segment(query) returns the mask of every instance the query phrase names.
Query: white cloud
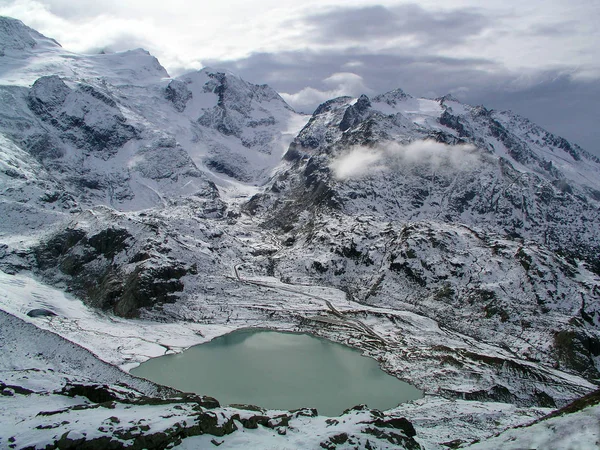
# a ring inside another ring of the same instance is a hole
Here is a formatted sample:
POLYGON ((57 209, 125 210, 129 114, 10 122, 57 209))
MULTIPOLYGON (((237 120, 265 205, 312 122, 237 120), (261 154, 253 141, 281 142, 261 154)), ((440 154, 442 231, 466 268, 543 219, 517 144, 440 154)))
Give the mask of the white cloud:
POLYGON ((430 140, 418 140, 404 145, 393 142, 381 144, 372 148, 357 146, 351 148, 347 151, 333 159, 330 165, 335 177, 340 180, 363 177, 377 174, 383 171, 396 170, 402 166, 426 165, 432 170, 437 170, 443 167, 446 170, 470 170, 476 167, 480 161, 475 147, 469 144, 452 146, 430 140))
POLYGON ((364 147, 354 147, 343 155, 333 160, 330 164, 330 168, 333 170, 335 177, 339 179, 358 178, 375 173, 384 169, 381 163, 384 158, 384 154, 381 150, 371 149, 364 147))
POLYGON ((329 89, 319 90, 312 87, 307 87, 294 94, 284 93, 280 94, 291 106, 300 111, 310 111, 315 109, 320 103, 333 98, 343 96, 350 96, 357 97, 363 94, 369 94, 374 91, 366 86, 362 77, 352 72, 338 72, 321 81, 329 89))
POLYGON ((354 60, 346 63, 342 66, 346 69, 350 69, 364 67, 364 63, 361 61, 354 60))
POLYGON ((224 2, 188 2, 183 0, 157 1, 132 0, 127 2, 87 0, 0 0, 0 14, 17 18, 46 35, 55 39, 67 50, 84 53, 106 48, 117 50, 127 50, 142 46, 156 56, 171 74, 199 68, 201 60, 241 58, 257 51, 277 51, 282 48, 290 48, 290 42, 300 42, 298 34, 303 31, 296 27, 283 25, 302 13, 289 1, 264 0, 258 3, 235 0, 224 2))
MULTIPOLYGON (((0 0, 0 14, 15 17, 62 43, 65 48, 75 51, 103 48, 111 45, 130 48, 141 43, 158 58, 169 71, 179 72, 187 68, 196 68, 201 60, 231 60, 245 57, 255 52, 278 52, 303 50, 310 47, 311 51, 330 51, 342 54, 357 47, 373 54, 406 52, 409 45, 406 35, 367 33, 359 41, 340 34, 318 44, 310 39, 314 30, 305 19, 328 11, 333 12, 374 5, 369 0, 330 0, 325 4, 320 0, 259 0, 252 2, 244 0, 229 0, 221 2, 191 2, 184 0, 130 0, 126 1, 108 0, 0 0)), ((568 66, 577 68, 577 76, 597 79, 600 75, 600 47, 596 45, 600 36, 600 4, 586 0, 560 0, 549 2, 538 0, 516 4, 510 1, 491 0, 483 4, 477 0, 424 0, 419 2, 402 0, 384 0, 377 3, 392 10, 401 6, 419 5, 423 16, 435 18, 436 14, 447 17, 453 11, 474 11, 488 20, 482 30, 460 44, 429 49, 428 55, 461 58, 479 58, 483 55, 508 70, 545 69, 568 66)), ((357 66, 351 62, 338 70, 356 70, 357 66)))

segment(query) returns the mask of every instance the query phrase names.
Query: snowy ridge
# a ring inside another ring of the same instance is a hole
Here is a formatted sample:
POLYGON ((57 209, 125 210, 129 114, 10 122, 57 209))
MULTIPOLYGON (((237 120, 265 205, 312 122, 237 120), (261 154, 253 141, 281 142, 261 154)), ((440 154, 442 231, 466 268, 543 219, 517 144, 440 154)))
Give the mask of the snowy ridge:
POLYGON ((64 50, 59 43, 24 25, 21 21, 6 17, 0 17, 0 56, 2 63, 0 67, 0 85, 29 86, 40 76, 54 75, 66 78, 70 77, 82 79, 102 78, 114 85, 155 83, 168 75, 165 69, 159 64, 157 59, 144 50, 139 49, 110 54, 88 55, 80 55, 64 50))
POLYGON ((36 48, 44 47, 55 48, 61 46, 55 40, 48 38, 35 30, 28 27, 18 20, 6 17, 0 17, 0 51, 2 56, 13 55, 25 52, 29 52, 36 48))

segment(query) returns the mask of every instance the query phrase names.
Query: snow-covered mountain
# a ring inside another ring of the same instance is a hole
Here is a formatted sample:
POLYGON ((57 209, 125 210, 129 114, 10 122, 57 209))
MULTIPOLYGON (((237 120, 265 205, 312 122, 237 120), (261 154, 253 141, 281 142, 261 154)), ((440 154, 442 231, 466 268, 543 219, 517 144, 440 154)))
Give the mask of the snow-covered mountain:
POLYGON ((97 444, 164 446, 166 442, 209 446, 201 435, 223 436, 228 445, 283 446, 306 445, 327 448, 352 444, 374 448, 431 448, 483 440, 505 429, 537 418, 595 389, 600 369, 600 159, 515 114, 466 105, 449 96, 436 99, 413 98, 399 89, 373 97, 341 97, 323 103, 310 117, 294 112, 270 86, 250 84, 230 72, 208 68, 173 79, 146 50, 94 55, 74 54, 13 18, 0 18, 0 303, 2 328, 12 356, 0 365, 5 374, 0 386, 12 400, 0 412, 16 431, 0 432, 0 446, 33 447, 97 444), (347 426, 305 412, 245 412, 163 390, 119 372, 166 351, 178 351, 239 328, 252 326, 311 333, 350 345, 377 359, 385 370, 425 390, 426 398, 383 413, 361 408, 347 412, 347 426), (65 421, 55 424, 35 419, 46 396, 65 421), (52 353, 76 353, 98 372, 92 376, 78 364, 53 362, 52 353), (107 398, 118 411, 110 424, 95 409, 107 398), (168 416, 174 420, 141 426, 134 419, 144 409, 151 418, 168 416), (37 357, 18 355, 43 340, 37 357), (81 427, 68 425, 79 410, 86 411, 81 427), (237 440, 236 428, 246 428, 247 441, 237 440), (31 367, 50 376, 29 376, 31 367), (100 430, 87 436, 81 434, 86 427, 100 430))

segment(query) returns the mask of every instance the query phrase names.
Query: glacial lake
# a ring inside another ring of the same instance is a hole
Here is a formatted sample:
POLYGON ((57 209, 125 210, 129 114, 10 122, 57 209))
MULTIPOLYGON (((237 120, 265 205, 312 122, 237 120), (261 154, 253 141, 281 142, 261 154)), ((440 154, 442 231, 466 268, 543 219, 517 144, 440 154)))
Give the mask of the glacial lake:
POLYGON ((404 402, 421 398, 423 393, 411 385, 382 371, 375 360, 361 355, 358 351, 342 345, 308 335, 259 330, 241 330, 215 339, 208 343, 192 347, 180 354, 172 354, 151 359, 131 370, 131 374, 187 392, 193 392, 214 397, 223 405, 234 404, 251 404, 270 409, 290 410, 305 407, 316 408, 320 414, 327 416, 338 416, 346 409, 359 404, 366 404, 370 407, 385 410, 404 402))

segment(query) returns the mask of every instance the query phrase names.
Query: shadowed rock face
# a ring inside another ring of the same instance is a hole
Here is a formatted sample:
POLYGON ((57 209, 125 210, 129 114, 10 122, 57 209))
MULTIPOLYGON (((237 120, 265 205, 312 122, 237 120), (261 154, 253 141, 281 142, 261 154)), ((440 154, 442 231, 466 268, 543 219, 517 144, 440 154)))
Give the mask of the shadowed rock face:
POLYGON ((172 102, 173 106, 179 113, 184 111, 188 101, 193 98, 192 92, 190 92, 185 83, 181 81, 177 80, 171 80, 165 90, 165 95, 166 99, 172 102))
POLYGON ((101 153, 107 158, 116 153, 121 146, 137 136, 136 130, 130 125, 126 121, 114 100, 93 86, 82 84, 75 90, 70 89, 58 76, 47 76, 37 80, 32 87, 28 99, 28 105, 32 112, 42 120, 60 131, 60 136, 63 141, 70 143, 85 151, 101 153))
POLYGON ((345 112, 341 122, 340 121, 339 127, 341 131, 345 131, 359 124, 364 120, 366 115, 368 111, 371 106, 371 103, 369 99, 366 95, 362 95, 356 102, 355 104, 348 107, 345 112))
MULTIPOLYGON (((574 329, 558 331, 554 337, 554 344, 557 354, 557 358, 561 364, 567 368, 586 375, 591 378, 597 376, 598 372, 592 369, 594 365, 593 360, 600 355, 600 339, 596 336, 586 332, 585 330, 574 329)), ((588 320, 593 320, 590 316, 588 320)))
POLYGON ((195 269, 177 261, 161 260, 152 254, 152 248, 147 247, 145 253, 137 253, 128 264, 124 261, 129 251, 139 247, 134 238, 126 229, 108 228, 90 236, 80 229, 67 229, 53 236, 34 250, 36 268, 51 281, 68 280, 69 289, 81 297, 91 305, 105 310, 109 310, 122 317, 136 317, 140 308, 174 302, 184 287, 181 278, 190 273, 195 273, 195 269))
POLYGON ((562 139, 552 135, 522 118, 477 107, 458 114, 442 100, 435 130, 405 120, 402 113, 382 114, 377 110, 378 104, 395 105, 411 97, 390 94, 369 99, 363 95, 351 106, 347 97, 326 102, 317 109, 308 123, 291 144, 285 158, 294 164, 293 168, 279 174, 271 184, 272 188, 249 202, 247 210, 266 212, 267 223, 281 223, 280 217, 291 217, 290 208, 297 214, 327 205, 338 208, 348 215, 374 212, 382 220, 432 220, 476 226, 503 235, 533 240, 569 257, 585 260, 591 269, 597 272, 600 261, 600 248, 597 234, 589 227, 588 223, 600 223, 600 209, 593 190, 585 184, 577 185, 577 180, 567 180, 562 172, 544 158, 544 154, 552 152, 563 154, 577 164, 584 158, 593 167, 598 166, 598 159, 579 148, 564 144, 562 139), (410 161, 396 162, 390 156, 383 159, 376 173, 341 180, 335 179, 331 164, 356 145, 377 152, 379 148, 392 144, 401 144, 424 139, 445 143, 449 145, 471 144, 478 148, 469 159, 455 167, 447 162, 410 161), (493 145, 505 147, 506 156, 493 156, 496 151, 493 145), (327 203, 315 191, 329 193, 327 203), (535 150, 536 145, 544 146, 545 153, 535 150), (532 142, 530 135, 540 137, 541 141, 532 142), (524 171, 519 164, 529 167, 530 171, 524 171), (491 138, 496 144, 487 143, 491 138))

